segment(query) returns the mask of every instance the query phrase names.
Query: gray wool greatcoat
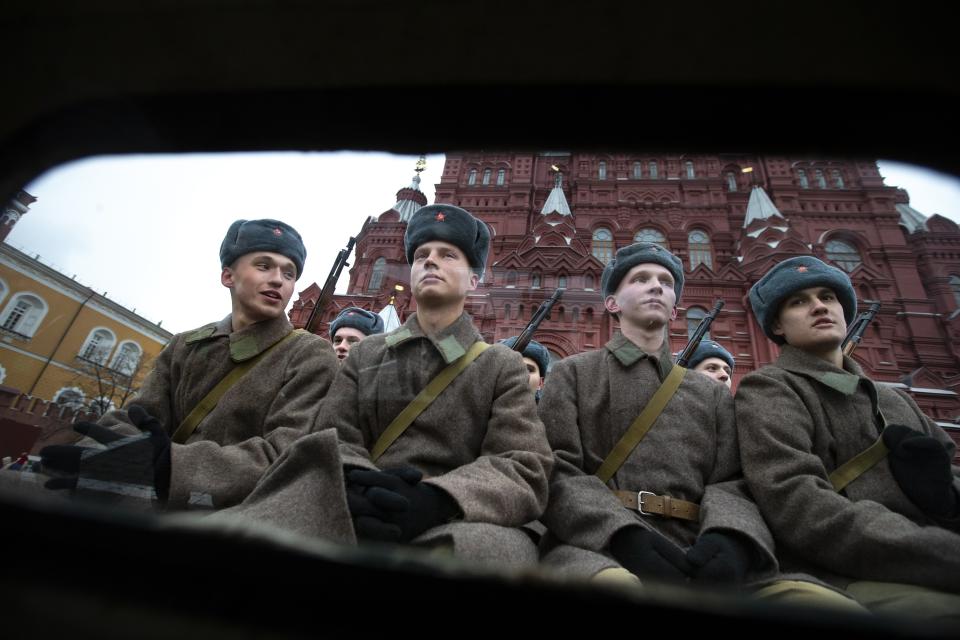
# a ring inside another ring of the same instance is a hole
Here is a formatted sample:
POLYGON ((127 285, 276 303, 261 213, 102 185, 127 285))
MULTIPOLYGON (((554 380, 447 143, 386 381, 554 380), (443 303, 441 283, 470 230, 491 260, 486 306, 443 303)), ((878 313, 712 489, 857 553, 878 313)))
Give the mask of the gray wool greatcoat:
MULTIPOLYGON (((223 395, 216 407, 203 419, 185 444, 172 444, 172 469, 168 509, 196 506, 223 508, 241 502, 252 490, 263 474, 289 444, 309 431, 339 365, 328 341, 311 334, 300 334, 270 352, 223 395)), ((160 421, 171 435, 187 415, 237 363, 248 360, 278 342, 294 329, 285 316, 261 322, 233 333, 230 315, 219 322, 176 335, 159 355, 141 387, 128 404, 139 404, 160 421)), ((123 409, 108 412, 99 422, 123 434, 139 434, 123 409)))
POLYGON ((553 366, 539 407, 557 463, 550 487, 550 501, 542 520, 550 532, 544 544, 544 562, 569 574, 589 577, 603 569, 620 566, 609 554, 609 541, 618 530, 637 525, 658 531, 683 549, 693 544, 700 534, 711 530, 739 532, 751 541, 762 566, 748 576, 749 581, 772 577, 776 570, 772 538, 756 506, 748 497, 741 476, 732 396, 725 386, 695 372, 688 372, 673 398, 648 433, 606 485, 594 473, 650 399, 673 366, 667 342, 656 355, 647 354, 618 332, 602 349, 568 357, 553 366), (624 508, 611 490, 647 491, 700 504, 700 523, 643 514, 624 508))
MULTIPOLYGON (((924 415, 905 392, 871 382, 853 360, 845 356, 843 370, 788 344, 774 364, 747 375, 740 383, 735 400, 744 472, 749 485, 776 539, 778 556, 784 569, 805 571, 842 588, 854 579, 913 584, 951 592, 960 592, 960 534, 933 523, 903 494, 885 458, 838 493, 827 480, 830 473, 876 441, 879 433, 870 396, 875 393, 885 424, 902 424, 943 441, 952 458, 955 447, 948 435, 924 415)), ((953 466, 954 486, 960 489, 960 468, 953 466)))
POLYGON ((439 527, 424 533, 422 542, 445 540, 459 555, 482 559, 512 549, 511 540, 519 547, 528 546, 529 538, 517 528, 540 516, 546 504, 549 478, 553 461, 533 395, 529 392, 528 377, 521 355, 502 345, 492 345, 455 379, 374 464, 369 453, 377 439, 399 412, 441 371, 465 353, 474 342, 482 339, 466 312, 432 339, 424 334, 414 313, 401 328, 387 335, 371 336, 353 347, 318 419, 319 426, 336 428, 341 442, 341 456, 345 466, 387 469, 402 466, 414 466, 430 479, 424 481, 443 490, 455 500, 463 514, 463 522, 439 527), (465 526, 476 522, 513 530, 502 532, 504 549, 497 549, 495 528, 465 526), (490 535, 473 535, 484 529, 490 535))

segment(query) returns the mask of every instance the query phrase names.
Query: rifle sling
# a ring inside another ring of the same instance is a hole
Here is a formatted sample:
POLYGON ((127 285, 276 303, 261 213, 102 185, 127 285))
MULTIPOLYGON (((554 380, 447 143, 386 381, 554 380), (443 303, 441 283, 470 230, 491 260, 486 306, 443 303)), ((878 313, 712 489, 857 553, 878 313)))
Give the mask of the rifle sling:
POLYGON ((268 353, 280 345, 290 340, 296 335, 308 333, 300 328, 292 331, 283 338, 252 358, 235 365, 213 389, 195 406, 179 425, 171 438, 174 443, 184 444, 194 432, 200 423, 215 407, 224 394, 231 388, 268 353))
POLYGON ((371 453, 372 460, 376 462, 383 454, 405 431, 420 414, 446 389, 448 385, 482 353, 492 345, 479 341, 474 343, 466 353, 437 374, 417 396, 401 411, 381 434, 375 443, 371 453))
POLYGON ((596 475, 605 483, 616 473, 628 457, 648 432, 674 395, 688 370, 680 365, 674 365, 669 373, 640 414, 633 422, 597 470, 596 475))

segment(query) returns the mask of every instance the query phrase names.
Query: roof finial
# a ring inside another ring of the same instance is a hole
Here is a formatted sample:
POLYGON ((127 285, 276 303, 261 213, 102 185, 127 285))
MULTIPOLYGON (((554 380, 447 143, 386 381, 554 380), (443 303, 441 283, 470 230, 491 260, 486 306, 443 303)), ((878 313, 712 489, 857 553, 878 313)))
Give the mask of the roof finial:
POLYGON ((556 173, 555 178, 555 188, 560 188, 562 185, 562 173, 560 169, 557 165, 551 165, 551 170, 556 173))
POLYGON ((421 155, 417 162, 416 161, 416 166, 415 170, 417 174, 419 174, 426 169, 426 161, 425 154, 421 154, 421 155))

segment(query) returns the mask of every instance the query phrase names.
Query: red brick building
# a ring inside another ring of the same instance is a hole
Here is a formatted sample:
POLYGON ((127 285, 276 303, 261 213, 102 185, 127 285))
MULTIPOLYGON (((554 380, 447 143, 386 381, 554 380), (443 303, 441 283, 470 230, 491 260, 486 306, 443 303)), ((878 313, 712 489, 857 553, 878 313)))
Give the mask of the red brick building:
MULTIPOLYGON (((719 155, 677 155, 648 153, 510 152, 449 153, 436 192, 436 202, 459 205, 487 222, 493 238, 485 277, 466 305, 487 341, 518 334, 544 299, 559 285, 567 290, 536 336, 558 358, 602 346, 615 330, 616 321, 605 312, 599 292, 601 269, 617 249, 639 239, 661 243, 684 261, 687 271, 683 300, 670 332, 673 350, 681 350, 691 329, 720 297, 727 303, 709 332, 738 359, 734 380, 775 359, 778 348, 766 339, 747 310, 747 290, 775 263, 796 254, 813 254, 850 272, 860 301, 879 300, 883 306, 854 356, 874 379, 908 387, 924 410, 941 422, 955 422, 960 415, 960 234, 957 224, 937 215, 928 218, 910 207, 907 192, 884 184, 876 162, 729 154, 719 155)), ((397 283, 406 287, 409 270, 403 253, 403 234, 410 215, 427 202, 416 175, 412 184, 398 192, 396 204, 369 224, 358 237, 348 291, 323 313, 328 323, 343 306, 354 305, 378 311, 387 305, 397 283)), ((319 291, 315 283, 302 292, 290 316, 301 327, 319 291)), ((397 294, 395 305, 402 321, 416 307, 407 289, 397 294)))

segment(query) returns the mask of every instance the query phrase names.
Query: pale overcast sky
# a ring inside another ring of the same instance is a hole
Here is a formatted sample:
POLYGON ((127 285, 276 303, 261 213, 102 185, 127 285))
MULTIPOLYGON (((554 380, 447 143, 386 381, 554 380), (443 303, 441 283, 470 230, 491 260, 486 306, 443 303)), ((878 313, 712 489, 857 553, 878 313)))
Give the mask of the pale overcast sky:
MULTIPOLYGON (((24 188, 38 199, 7 238, 7 242, 85 284, 175 333, 224 317, 230 311, 229 294, 219 283, 219 245, 229 224, 237 218, 278 218, 294 226, 304 237, 308 252, 304 273, 297 284, 297 292, 326 278, 336 254, 352 235, 357 234, 367 216, 377 216, 394 206, 397 191, 411 182, 417 157, 375 153, 324 153, 201 154, 178 156, 134 156, 95 158, 70 163, 42 175, 24 188)), ((880 167, 887 184, 908 190, 912 206, 927 216, 939 213, 960 223, 960 179, 901 164, 881 161, 880 167)), ((431 203, 442 169, 444 155, 429 155, 420 186, 431 203)), ((337 291, 343 291, 348 280, 345 269, 337 291)))

